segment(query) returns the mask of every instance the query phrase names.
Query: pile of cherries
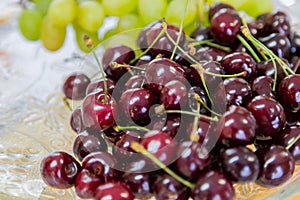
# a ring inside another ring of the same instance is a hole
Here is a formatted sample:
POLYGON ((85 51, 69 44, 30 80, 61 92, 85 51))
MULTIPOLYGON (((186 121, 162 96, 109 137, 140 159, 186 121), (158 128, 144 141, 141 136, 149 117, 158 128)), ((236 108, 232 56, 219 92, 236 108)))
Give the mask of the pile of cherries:
POLYGON ((265 187, 273 187, 283 184, 292 177, 296 163, 300 161, 300 66, 300 35, 293 32, 287 15, 280 11, 265 14, 250 22, 246 23, 237 11, 230 5, 218 3, 209 8, 210 27, 200 27, 189 38, 178 28, 163 20, 154 22, 143 28, 138 37, 139 52, 123 45, 110 46, 104 53, 101 62, 103 69, 101 78, 92 81, 83 73, 74 73, 65 80, 63 91, 69 100, 82 100, 81 105, 72 111, 70 125, 77 134, 73 147, 74 156, 62 151, 53 152, 41 161, 41 175, 47 185, 63 189, 73 187, 80 198, 127 200, 155 196, 157 200, 168 199, 185 200, 189 198, 196 200, 205 199, 235 199, 234 183, 254 182, 265 187))

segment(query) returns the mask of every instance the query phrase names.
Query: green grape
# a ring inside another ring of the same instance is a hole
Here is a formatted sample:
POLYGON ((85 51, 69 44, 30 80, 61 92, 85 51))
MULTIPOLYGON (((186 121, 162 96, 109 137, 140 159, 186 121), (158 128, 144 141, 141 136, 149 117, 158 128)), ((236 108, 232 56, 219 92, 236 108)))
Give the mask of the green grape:
POLYGON ((35 4, 35 8, 41 12, 44 17, 47 13, 48 9, 48 8, 50 4, 52 1, 53 0, 33 0, 33 1, 35 4))
MULTIPOLYGON (((182 20, 183 14, 186 6, 185 5, 187 1, 188 0, 174 0, 170 2, 167 8, 166 15, 166 21, 169 23, 179 26, 182 20)), ((196 0, 189 0, 188 3, 187 8, 184 19, 184 26, 187 26, 193 22, 196 21, 197 15, 197 4, 196 0)))
POLYGON ((97 46, 98 45, 100 41, 98 37, 98 32, 94 32, 92 33, 85 31, 78 26, 77 24, 73 24, 73 27, 75 31, 77 44, 78 46, 82 51, 87 53, 91 52, 91 49, 87 47, 85 42, 84 40, 84 36, 87 35, 92 39, 93 43, 93 48, 97 46))
POLYGON ((89 32, 97 32, 99 28, 100 28, 104 21, 105 16, 104 11, 102 6, 99 2, 95 1, 91 1, 89 0, 87 1, 83 1, 79 4, 77 12, 77 24, 83 29, 89 32))
POLYGON ((63 27, 70 23, 75 19, 76 15, 77 8, 77 4, 76 0, 53 0, 50 5, 48 11, 48 16, 54 25, 61 27, 63 27))
POLYGON ((39 39, 40 37, 41 26, 43 18, 41 14, 38 10, 34 9, 24 9, 21 13, 18 20, 18 25, 21 32, 26 39, 34 41, 39 39))
POLYGON ((167 0, 139 0, 138 3, 138 11, 140 16, 146 25, 147 24, 156 20, 161 20, 165 15, 168 3, 167 0))
POLYGON ((102 0, 102 4, 106 14, 112 16, 121 16, 132 12, 136 10, 137 6, 137 0, 102 0))
POLYGON ((246 1, 238 7, 236 8, 239 10, 243 10, 249 15, 255 18, 262 14, 270 12, 272 12, 273 8, 272 0, 250 0, 252 1, 248 0, 246 1))
POLYGON ((50 19, 46 16, 43 20, 41 28, 41 41, 45 48, 51 51, 55 51, 62 47, 63 46, 66 35, 66 27, 58 27, 54 25, 50 19))
POLYGON ((133 29, 140 28, 144 25, 143 24, 140 19, 136 14, 127 14, 120 17, 117 26, 117 31, 120 32, 129 30, 133 29))

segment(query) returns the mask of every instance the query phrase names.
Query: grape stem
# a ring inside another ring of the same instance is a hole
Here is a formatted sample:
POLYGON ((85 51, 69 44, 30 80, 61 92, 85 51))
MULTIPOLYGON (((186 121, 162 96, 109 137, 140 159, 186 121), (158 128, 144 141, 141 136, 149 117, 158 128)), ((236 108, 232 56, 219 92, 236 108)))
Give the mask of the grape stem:
POLYGON ((191 189, 192 189, 196 186, 178 175, 174 172, 158 159, 144 148, 142 145, 137 142, 133 142, 135 141, 131 142, 130 147, 135 151, 144 155, 150 159, 158 166, 171 176, 184 185, 191 189))

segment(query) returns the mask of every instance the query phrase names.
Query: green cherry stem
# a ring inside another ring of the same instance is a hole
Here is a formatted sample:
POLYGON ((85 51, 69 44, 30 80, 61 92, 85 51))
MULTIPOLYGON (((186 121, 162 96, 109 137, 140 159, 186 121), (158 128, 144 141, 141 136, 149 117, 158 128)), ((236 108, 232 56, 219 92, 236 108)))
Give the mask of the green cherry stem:
POLYGON ((63 101, 64 103, 67 108, 72 112, 73 112, 73 110, 66 96, 65 98, 64 96, 63 101))
POLYGON ((196 41, 189 44, 192 44, 193 46, 206 45, 213 47, 214 47, 228 53, 231 52, 231 48, 212 42, 214 41, 213 39, 209 39, 209 40, 196 41))
POLYGON ((239 40, 246 48, 251 54, 256 61, 257 62, 261 62, 260 58, 258 56, 251 46, 249 44, 242 36, 238 34, 237 37, 239 40))
MULTIPOLYGON (((199 117, 198 115, 194 117, 193 126, 193 128, 190 136, 190 140, 196 142, 200 141, 199 140, 199 134, 198 136, 197 132, 199 121, 199 117)), ((197 113, 201 112, 200 111, 201 105, 200 103, 197 103, 197 113)))
POLYGON ((125 130, 141 130, 147 132, 151 131, 150 130, 144 127, 138 126, 122 126, 118 125, 113 127, 116 131, 125 130))
POLYGON ((198 94, 195 94, 194 97, 200 104, 204 106, 205 110, 206 109, 213 114, 219 117, 223 116, 222 115, 218 113, 215 112, 206 105, 198 94))
POLYGON ((300 140, 300 133, 287 147, 286 145, 286 150, 289 150, 296 142, 300 140))
POLYGON ((174 172, 158 159, 144 148, 142 145, 137 142, 131 142, 130 147, 135 151, 144 155, 150 159, 158 166, 171 176, 175 178, 178 181, 187 187, 191 189, 195 187, 196 186, 178 175, 174 172))

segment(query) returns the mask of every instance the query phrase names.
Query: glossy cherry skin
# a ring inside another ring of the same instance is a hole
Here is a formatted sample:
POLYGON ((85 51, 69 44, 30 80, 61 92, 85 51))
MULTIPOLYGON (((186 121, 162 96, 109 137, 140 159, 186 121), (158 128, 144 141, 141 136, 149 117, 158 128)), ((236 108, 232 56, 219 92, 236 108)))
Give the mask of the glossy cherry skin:
POLYGON ((158 130, 162 131, 166 133, 173 138, 179 134, 179 130, 183 124, 183 123, 180 117, 176 115, 168 115, 168 116, 160 118, 153 119, 153 121, 150 126, 150 129, 153 130, 158 130))
MULTIPOLYGON (((197 94, 205 105, 210 108, 211 108, 211 103, 208 98, 206 93, 202 88, 198 87, 192 87, 189 89, 188 96, 188 105, 190 109, 194 112, 198 111, 197 110, 197 107, 199 102, 196 98, 195 100, 195 95, 197 94)), ((201 106, 200 109, 200 113, 203 114, 210 115, 210 112, 203 106, 201 106)))
POLYGON ((197 142, 186 141, 182 143, 181 143, 177 152, 176 169, 184 176, 190 179, 194 179, 199 176, 202 171, 211 164, 212 160, 212 158, 210 154, 206 148, 199 143, 197 142))
POLYGON ((75 191, 78 197, 83 198, 92 198, 96 189, 99 185, 104 183, 104 179, 102 177, 96 176, 86 169, 83 169, 83 170, 79 172, 76 178, 75 187, 75 191))
POLYGON ((213 3, 210 7, 208 13, 209 11, 208 16, 209 14, 209 20, 211 20, 215 14, 221 10, 221 9, 224 10, 235 10, 234 7, 233 7, 229 4, 220 2, 217 2, 213 3))
POLYGON ((152 196, 152 187, 153 178, 150 176, 153 174, 149 173, 132 173, 128 172, 123 175, 122 179, 127 186, 128 186, 136 198, 146 198, 152 196))
POLYGON ((200 26, 191 34, 191 38, 193 38, 198 41, 206 40, 211 39, 212 39, 211 33, 211 29, 210 27, 206 27, 200 26))
POLYGON ((236 10, 230 9, 221 9, 213 15, 212 19, 210 20, 211 24, 211 33, 215 40, 220 43, 225 45, 229 45, 233 44, 236 40, 237 34, 239 33, 241 24, 241 20, 236 10))
POLYGON ((114 67, 112 62, 115 62, 119 64, 129 64, 130 61, 135 58, 135 54, 133 50, 129 47, 124 45, 115 45, 106 49, 103 55, 102 62, 103 67, 107 76, 116 82, 126 73, 127 73, 127 69, 123 67, 114 68, 116 67, 114 67))
POLYGON ((275 137, 278 133, 283 127, 285 123, 286 119, 285 113, 283 108, 281 104, 277 101, 269 97, 265 96, 255 96, 247 106, 247 109, 252 113, 256 120, 258 126, 258 130, 257 134, 261 136, 266 136, 264 137, 270 136, 271 138, 275 137))
POLYGON ((124 133, 125 135, 125 132, 121 130, 119 130, 115 129, 113 126, 109 128, 104 130, 103 133, 105 139, 110 143, 115 144, 124 133))
MULTIPOLYGON (((213 134, 211 134, 211 130, 212 132, 214 128, 213 128, 215 124, 210 121, 210 120, 200 117, 198 123, 198 128, 197 128, 195 133, 198 138, 198 142, 201 144, 207 144, 208 141, 212 139, 213 134)), ((191 138, 193 129, 194 123, 194 119, 190 119, 189 118, 188 123, 185 133, 186 135, 186 139, 190 140, 191 139, 193 140, 193 138, 191 138)))
POLYGON ((89 95, 83 100, 82 105, 82 109, 83 123, 85 127, 91 128, 97 130, 101 130, 106 129, 112 126, 114 123, 118 113, 117 103, 111 95, 103 93, 104 92, 96 92, 98 93, 93 93, 89 95), (105 94, 107 98, 107 102, 105 102, 105 94))
POLYGON ((175 155, 176 143, 171 136, 164 132, 156 130, 153 130, 148 132, 142 137, 141 142, 141 143, 146 150, 152 154, 158 159, 162 162, 167 165, 170 164, 173 160, 175 155))
POLYGON ((217 171, 207 171, 209 172, 204 172, 199 176, 195 186, 192 190, 191 195, 191 197, 195 200, 201 200, 205 199, 210 200, 218 199, 219 200, 234 200, 235 198, 235 193, 234 189, 230 180, 221 173, 217 171))
POLYGON ((284 107, 285 108, 292 112, 298 112, 300 109, 300 75, 298 74, 293 74, 295 75, 290 75, 286 77, 281 81, 279 85, 278 90, 277 96, 279 101, 284 107))
POLYGON ((268 96, 275 99, 275 92, 272 90, 274 82, 273 78, 269 76, 260 76, 256 78, 255 78, 252 83, 251 85, 252 91, 253 96, 257 96, 260 95, 264 96, 268 96))
MULTIPOLYGON (((300 133, 300 127, 299 125, 295 125, 293 126, 287 126, 282 132, 278 138, 276 138, 277 144, 281 145, 285 147, 289 146, 296 138, 300 133)), ((297 163, 299 163, 300 161, 300 140, 297 140, 289 149, 289 150, 292 155, 297 163)))
POLYGON ((165 85, 161 92, 160 97, 160 102, 163 106, 164 104, 165 109, 170 110, 174 110, 181 109, 185 107, 187 102, 187 89, 185 85, 181 82, 177 80, 173 80, 169 82, 165 84, 165 85))
MULTIPOLYGON (((104 81, 103 79, 99 79, 99 80, 94 81, 89 84, 86 90, 86 94, 88 95, 88 94, 96 92, 105 92, 104 87, 104 81)), ((107 86, 108 91, 107 89, 107 91, 109 94, 113 94, 113 92, 115 88, 116 83, 112 79, 108 78, 105 79, 107 86)))
POLYGON ((220 62, 222 59, 226 54, 226 52, 214 47, 206 46, 199 48, 195 53, 194 57, 199 60, 206 61, 213 61, 220 62))
POLYGON ((152 30, 150 29, 156 26, 159 26, 157 25, 162 23, 161 22, 160 20, 156 20, 148 24, 141 30, 137 39, 137 43, 141 50, 143 50, 143 51, 147 49, 148 48, 148 44, 147 37, 149 30, 152 30))
POLYGON ((171 60, 167 58, 157 58, 153 60, 147 66, 145 74, 147 87, 151 90, 154 94, 159 95, 165 84, 172 80, 178 80, 182 82, 186 82, 186 75, 184 70, 182 66, 171 60))
POLYGON ((247 53, 243 52, 234 52, 230 54, 228 54, 225 56, 223 58, 220 62, 220 63, 224 69, 226 74, 237 74, 241 72, 246 72, 246 76, 243 77, 247 80, 251 80, 256 74, 256 63, 254 59, 247 53))
POLYGON ((292 37, 291 40, 291 54, 296 56, 300 56, 300 34, 298 32, 294 32, 292 37))
POLYGON ((118 164, 116 159, 110 154, 106 152, 102 152, 98 151, 99 152, 95 152, 91 153, 84 158, 82 162, 82 169, 86 169, 88 170, 95 175, 101 177, 99 178, 104 178, 105 182, 110 181, 118 180, 122 175, 122 174, 118 169, 118 164))
POLYGON ((236 182, 248 182, 255 181, 258 177, 260 170, 260 166, 259 161, 255 153, 253 152, 249 149, 243 146, 238 146, 240 147, 234 147, 226 149, 225 150, 221 152, 221 157, 220 155, 222 165, 223 173, 233 181, 236 182))
POLYGON ((103 151, 107 151, 108 147, 106 142, 103 138, 100 132, 98 133, 92 133, 88 131, 84 131, 77 135, 74 141, 73 146, 73 152, 80 161, 86 156, 92 152, 103 151))
POLYGON ((158 176, 154 182, 153 185, 153 191, 156 198, 156 199, 165 200, 184 200, 188 199, 190 190, 175 179, 175 178, 167 174, 163 174, 159 176, 158 176))
POLYGON ((63 91, 65 95, 68 99, 77 100, 81 100, 85 97, 86 89, 90 82, 90 79, 85 74, 78 72, 79 73, 74 73, 68 76, 63 85, 63 91))
POLYGON ((271 33, 279 33, 288 37, 289 39, 291 35, 291 27, 289 18, 286 13, 285 13, 282 11, 277 11, 266 15, 265 20, 264 18, 265 23, 264 30, 270 34, 271 33))
POLYGON ((131 77, 130 77, 125 84, 124 88, 125 90, 125 91, 129 89, 138 88, 142 88, 145 82, 145 76, 143 75, 135 75, 131 77))
POLYGON ((43 181, 48 185, 55 188, 64 189, 72 187, 74 185, 76 178, 77 175, 81 169, 81 167, 78 161, 71 155, 65 152, 59 151, 58 152, 54 152, 49 154, 45 157, 43 159, 41 162, 40 166, 40 170, 43 181))
POLYGON ((106 183, 99 185, 96 190, 94 199, 97 200, 108 200, 106 199, 113 200, 134 200, 134 196, 132 192, 129 188, 128 186, 121 182, 106 182, 106 183))
POLYGON ((70 126, 74 132, 79 133, 85 130, 86 128, 83 124, 82 118, 82 114, 81 107, 80 106, 73 110, 73 111, 71 115, 70 122, 70 126))
POLYGON ((255 119, 251 112, 250 112, 245 108, 240 106, 236 106, 234 105, 230 107, 229 107, 228 111, 225 112, 220 119, 217 125, 217 132, 221 134, 219 139, 223 144, 232 146, 236 146, 249 144, 253 143, 254 140, 256 135, 257 124, 255 119))
POLYGON ((281 185, 287 181, 292 177, 294 170, 295 166, 295 162, 291 153, 284 148, 284 147, 277 145, 272 145, 272 146, 257 150, 256 153, 259 159, 261 167, 261 172, 258 179, 256 183, 265 187, 273 187, 281 185))
POLYGON ((121 119, 124 119, 124 121, 128 121, 131 124, 136 124, 142 126, 149 124, 150 120, 149 111, 152 106, 155 102, 154 96, 151 91, 145 88, 132 88, 134 89, 129 89, 124 92, 121 96, 120 100, 119 101, 120 115, 121 119))
MULTIPOLYGON (((268 61, 263 61, 257 64, 257 75, 260 76, 269 76, 273 78, 275 77, 275 73, 274 66, 272 60, 266 60, 268 61)), ((285 76, 285 75, 277 61, 275 61, 277 76, 277 81, 278 81, 282 80, 285 76)), ((281 59, 286 63, 289 67, 288 61, 286 59, 281 59)))

